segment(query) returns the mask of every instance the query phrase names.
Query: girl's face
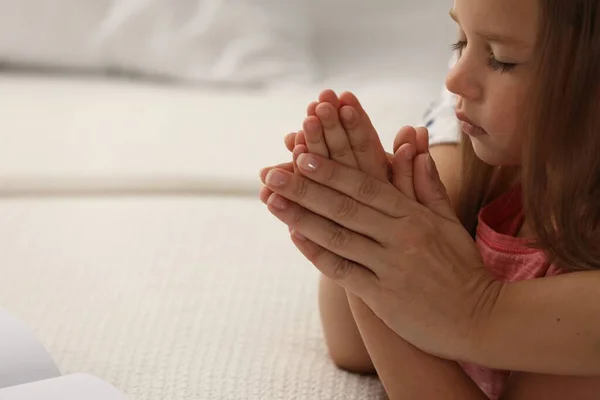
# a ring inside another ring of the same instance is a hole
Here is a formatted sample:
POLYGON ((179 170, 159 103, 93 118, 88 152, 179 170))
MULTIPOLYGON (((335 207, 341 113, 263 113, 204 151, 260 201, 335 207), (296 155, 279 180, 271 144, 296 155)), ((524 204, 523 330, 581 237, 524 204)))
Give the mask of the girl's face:
POLYGON ((459 39, 456 46, 461 55, 459 61, 447 76, 446 87, 458 96, 457 109, 457 116, 461 121, 462 130, 470 137, 477 156, 490 165, 520 165, 522 137, 521 119, 527 106, 527 91, 532 72, 532 62, 538 26, 538 0, 455 0, 451 15, 459 26, 459 39))

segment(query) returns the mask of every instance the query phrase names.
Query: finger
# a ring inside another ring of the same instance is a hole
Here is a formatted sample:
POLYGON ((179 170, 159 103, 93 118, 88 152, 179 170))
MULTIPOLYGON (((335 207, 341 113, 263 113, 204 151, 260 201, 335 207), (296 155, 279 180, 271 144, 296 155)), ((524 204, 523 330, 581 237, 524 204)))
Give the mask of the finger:
POLYGON ((309 104, 307 108, 307 116, 316 116, 316 108, 319 103, 318 101, 314 101, 309 104))
POLYGON ((327 250, 304 237, 296 231, 292 230, 291 235, 292 242, 305 257, 324 275, 353 294, 363 299, 372 297, 378 286, 379 281, 376 275, 371 271, 363 266, 343 258, 332 252, 327 250))
POLYGON ((284 142, 287 149, 291 152, 292 152, 296 141, 297 135, 298 134, 293 132, 288 134, 284 137, 284 142))
POLYGON ((326 89, 321 92, 319 96, 319 103, 328 103, 332 105, 336 111, 338 111, 340 107, 340 101, 337 95, 334 91, 330 89, 326 89))
POLYGON ((407 143, 413 145, 418 150, 416 141, 417 131, 411 126, 405 126, 400 129, 394 140, 394 145, 393 149, 395 155, 398 150, 403 144, 407 143))
POLYGON ((441 181, 436 167, 432 157, 428 154, 420 154, 416 156, 414 163, 414 173, 415 191, 419 202, 437 214, 450 220, 457 221, 457 217, 452 207, 449 197, 445 188, 441 181))
POLYGON ((271 195, 273 192, 265 186, 263 186, 260 191, 259 196, 260 199, 262 203, 267 204, 268 199, 271 195))
POLYGON ((362 105, 354 94, 350 92, 344 92, 339 96, 340 102, 340 107, 347 105, 352 107, 356 109, 358 113, 360 118, 363 119, 365 124, 368 125, 373 126, 372 122, 370 118, 362 106, 362 105))
POLYGON ((342 124, 346 132, 353 152, 360 170, 383 181, 388 181, 389 164, 382 144, 373 126, 366 120, 360 117, 359 113, 354 107, 345 105, 341 108, 339 113, 342 124))
POLYGON ((286 199, 277 193, 272 193, 267 202, 267 207, 274 216, 309 240, 328 250, 345 258, 358 263, 369 262, 369 267, 375 269, 383 265, 377 258, 384 253, 384 248, 372 240, 354 231, 350 230, 295 203, 286 199))
POLYGON ((417 154, 421 154, 426 153, 429 151, 429 133, 427 128, 423 127, 417 127, 416 130, 416 136, 417 154))
POLYGON ((275 169, 282 169, 286 171, 292 172, 294 171, 292 162, 286 162, 288 163, 284 163, 277 165, 273 166, 264 168, 260 170, 259 175, 260 179, 263 184, 265 183, 267 174, 272 170, 275 169))
POLYGON ((297 172, 297 166, 296 161, 298 157, 300 154, 308 152, 307 147, 304 145, 298 145, 294 148, 293 153, 293 158, 294 172, 297 172))
POLYGON ((317 116, 319 117, 327 146, 329 151, 330 158, 342 164, 356 168, 359 167, 351 147, 348 136, 340 121, 337 109, 329 103, 320 103, 316 109, 317 116))
POLYGON ((398 150, 394 156, 392 165, 393 175, 393 185, 407 197, 412 200, 416 200, 414 186, 413 161, 416 154, 416 147, 409 143, 404 143, 398 150))
POLYGON ((320 121, 318 117, 314 116, 310 116, 305 119, 303 124, 303 128, 306 144, 309 152, 315 154, 319 155, 323 157, 329 158, 329 152, 327 144, 324 137, 323 128, 320 121))
POLYGON ((383 146, 375 128, 370 118, 357 98, 352 92, 343 92, 340 96, 340 107, 349 106, 353 108, 358 113, 358 121, 365 129, 360 136, 360 132, 356 132, 358 135, 349 134, 351 142, 358 160, 360 160, 359 165, 361 170, 366 171, 372 171, 372 175, 385 180, 389 178, 390 166, 389 160, 384 160, 381 154, 383 150, 383 146), (364 136, 369 137, 371 149, 366 153, 371 153, 371 158, 366 154, 364 158, 360 154, 364 148, 366 140, 364 136))
POLYGON ((401 218, 421 209, 419 204, 409 199, 388 182, 383 182, 358 170, 312 154, 301 154, 297 160, 299 170, 303 176, 290 174, 286 171, 280 170, 272 170, 267 177, 267 186, 275 192, 334 221, 378 240, 381 233, 377 232, 364 232, 360 229, 378 230, 370 226, 374 224, 383 224, 379 230, 384 229, 390 222, 388 217, 401 218), (350 227, 344 219, 358 219, 362 221, 366 218, 365 227, 350 227), (306 198, 310 196, 317 199, 312 202, 306 198), (327 213, 330 209, 335 211, 327 213))
POLYGON ((294 144, 295 146, 302 145, 306 145, 305 135, 303 130, 300 130, 296 135, 294 144))
MULTIPOLYGON (((271 170, 266 177, 266 186, 275 193, 304 208, 341 226, 368 237, 378 242, 383 242, 391 234, 386 230, 394 219, 372 208, 334 190, 297 174, 292 174, 283 170, 271 170)), ((302 154, 298 157, 299 161, 308 154, 302 154)), ((344 167, 359 172, 360 171, 346 167, 344 167)), ((370 177, 374 182, 376 180, 370 177)))
POLYGON ((311 180, 336 191, 344 194, 357 201, 391 217, 402 218, 420 209, 418 204, 410 199, 388 182, 383 182, 361 171, 347 167, 329 160, 310 154, 303 154, 298 157, 297 162, 300 172, 311 180))

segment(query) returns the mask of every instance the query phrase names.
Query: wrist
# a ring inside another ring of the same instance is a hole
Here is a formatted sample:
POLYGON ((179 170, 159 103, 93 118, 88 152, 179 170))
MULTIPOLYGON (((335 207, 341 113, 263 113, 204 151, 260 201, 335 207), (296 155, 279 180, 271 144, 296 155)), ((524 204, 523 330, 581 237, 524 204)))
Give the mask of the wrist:
POLYGON ((487 365, 491 355, 497 351, 498 344, 494 341, 497 336, 492 334, 497 328, 495 321, 497 312, 504 300, 509 294, 509 284, 494 279, 490 276, 486 276, 476 290, 471 291, 472 300, 466 320, 466 325, 460 338, 461 342, 459 346, 460 353, 453 359, 485 366, 487 365))

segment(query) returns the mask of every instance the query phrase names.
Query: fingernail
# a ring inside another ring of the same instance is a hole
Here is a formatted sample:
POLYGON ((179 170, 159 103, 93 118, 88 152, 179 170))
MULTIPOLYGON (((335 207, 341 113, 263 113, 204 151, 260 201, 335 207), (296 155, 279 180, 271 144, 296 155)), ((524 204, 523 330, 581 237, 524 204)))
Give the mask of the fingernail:
POLYGON ((287 200, 286 200, 280 196, 274 193, 269 197, 268 204, 269 204, 273 207, 280 210, 285 210, 287 207, 287 200))
POLYGON ((308 172, 312 172, 316 171, 317 167, 317 161, 315 157, 309 154, 303 153, 298 156, 297 161, 298 166, 303 170, 307 171, 308 172))
POLYGON ((264 184, 265 182, 267 172, 267 168, 264 168, 260 170, 259 175, 262 183, 264 184))
POLYGON ((298 240, 302 241, 306 241, 307 239, 306 237, 299 233, 295 230, 292 230, 292 235, 298 239, 298 240))
POLYGON ((284 186, 287 182, 287 176, 279 171, 275 170, 271 170, 266 176, 266 184, 273 187, 280 187, 284 186))
POLYGON ((427 156, 426 165, 427 173, 432 180, 436 180, 438 177, 438 172, 433 159, 430 154, 427 156))
POLYGON ((347 123, 353 123, 354 121, 354 113, 351 108, 345 107, 340 112, 342 120, 347 123))
POLYGON ((328 119, 331 115, 331 107, 327 104, 329 103, 323 103, 326 104, 325 106, 317 107, 317 115, 321 118, 328 119))

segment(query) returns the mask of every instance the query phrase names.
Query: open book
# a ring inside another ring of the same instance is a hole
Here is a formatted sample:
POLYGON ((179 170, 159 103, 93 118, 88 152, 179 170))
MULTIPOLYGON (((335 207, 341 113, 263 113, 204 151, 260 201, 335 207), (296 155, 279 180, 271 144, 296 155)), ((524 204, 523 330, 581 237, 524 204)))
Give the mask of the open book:
POLYGON ((96 377, 84 374, 75 374, 62 376, 58 368, 46 350, 33 334, 16 319, 4 311, 0 309, 0 400, 123 400, 128 397, 109 384, 96 377))

